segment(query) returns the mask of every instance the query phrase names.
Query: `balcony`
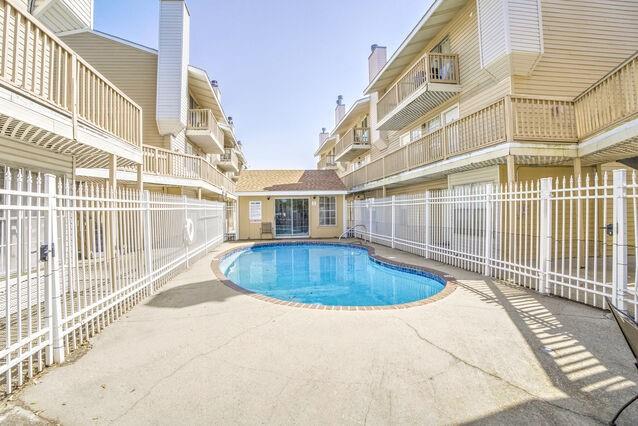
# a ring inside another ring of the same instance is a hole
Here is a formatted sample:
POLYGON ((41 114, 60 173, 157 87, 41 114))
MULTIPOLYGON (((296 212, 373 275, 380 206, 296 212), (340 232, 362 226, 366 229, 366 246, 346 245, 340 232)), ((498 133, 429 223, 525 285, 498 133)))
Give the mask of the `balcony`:
POLYGON ((143 169, 145 182, 158 184, 200 187, 212 186, 212 192, 223 193, 235 193, 235 182, 202 157, 174 152, 167 150, 150 146, 143 146, 144 158, 143 169), (161 179, 152 179, 153 175, 161 179))
MULTIPOLYGON (((474 152, 507 142, 521 142, 523 152, 527 142, 531 148, 535 142, 551 143, 558 148, 568 145, 573 147, 578 139, 574 102, 559 100, 508 96, 474 113, 461 118, 387 154, 383 157, 356 170, 343 177, 344 182, 349 189, 358 187, 457 156, 474 152)), ((530 150, 529 154, 525 153, 520 155, 533 157, 538 151, 530 150)), ((540 149, 546 151, 545 155, 549 155, 549 146, 545 145, 540 149)), ((499 162, 496 157, 492 162, 499 162)))
POLYGON ((340 139, 335 146, 335 161, 340 162, 347 162, 363 154, 371 148, 370 139, 370 133, 369 128, 354 128, 350 130, 342 137, 340 139))
POLYGON ((187 125, 186 136, 205 153, 210 154, 224 154, 224 137, 223 132, 217 123, 213 115, 212 110, 208 109, 190 109, 188 112, 188 121, 187 125))
POLYGON ((216 165, 221 169, 225 171, 230 172, 238 173, 240 170, 238 157, 235 148, 226 148, 223 154, 221 154, 219 163, 216 165))
POLYGON ((377 103, 378 125, 378 130, 398 130, 402 128, 453 97, 461 90, 460 84, 458 55, 450 54, 428 53, 416 62, 403 77, 384 94, 377 103))
POLYGON ((335 156, 333 155, 325 155, 320 158, 320 159, 317 164, 317 169, 321 170, 325 170, 336 169, 337 167, 337 163, 335 160, 335 156))
POLYGON ((37 146, 43 149, 75 158, 77 167, 106 167, 111 154, 121 159, 119 165, 138 164, 142 162, 142 109, 60 40, 37 20, 6 2, 0 2, 0 22, 5 31, 0 31, 0 44, 2 48, 2 65, 0 69, 0 135, 18 142, 37 146))

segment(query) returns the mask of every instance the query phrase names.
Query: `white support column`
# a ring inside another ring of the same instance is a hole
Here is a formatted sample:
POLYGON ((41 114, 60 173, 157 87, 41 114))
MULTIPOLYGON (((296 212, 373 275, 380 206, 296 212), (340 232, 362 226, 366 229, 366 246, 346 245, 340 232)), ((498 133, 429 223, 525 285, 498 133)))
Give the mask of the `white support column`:
POLYGON ((396 222, 395 224, 396 216, 395 196, 393 195, 391 198, 391 247, 395 249, 396 222))
POLYGON ((54 363, 63 363, 65 358, 65 352, 62 334, 61 285, 60 266, 58 252, 61 248, 57 247, 58 239, 58 230, 56 200, 56 177, 51 174, 44 175, 45 192, 47 195, 48 216, 47 221, 47 246, 42 248, 40 253, 42 260, 46 259, 47 280, 45 288, 45 315, 46 321, 50 329, 50 339, 51 343, 46 350, 46 362, 48 366, 54 363))
POLYGON ((627 248, 627 234, 626 173, 625 169, 613 170, 613 228, 614 233, 613 238, 613 265, 612 288, 612 301, 620 310, 625 309, 624 297, 627 286, 627 257, 628 253, 627 248))
POLYGON ((549 274, 551 270, 552 225, 551 191, 552 189, 552 178, 542 178, 540 184, 540 233, 538 242, 539 246, 539 266, 540 272, 538 289, 540 293, 549 294, 549 274))
POLYGON ((484 276, 491 276, 491 267, 490 262, 493 251, 493 202, 492 198, 493 188, 493 184, 487 184, 485 190, 485 213, 484 236, 484 276))
POLYGON ((431 233, 431 201, 430 192, 428 189, 425 194, 424 219, 425 234, 424 237, 424 245, 425 247, 424 256, 426 259, 430 259, 431 233))
POLYGON ((145 259, 146 275, 149 279, 149 283, 152 282, 151 276, 153 272, 153 258, 152 253, 153 249, 152 244, 152 230, 150 198, 150 192, 147 190, 142 193, 143 214, 144 250, 145 259))

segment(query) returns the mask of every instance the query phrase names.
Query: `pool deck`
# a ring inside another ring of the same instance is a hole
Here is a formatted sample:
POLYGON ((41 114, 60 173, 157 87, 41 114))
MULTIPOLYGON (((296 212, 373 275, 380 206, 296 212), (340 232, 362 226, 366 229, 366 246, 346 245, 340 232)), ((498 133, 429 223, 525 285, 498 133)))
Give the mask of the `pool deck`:
MULTIPOLYGON (((64 424, 294 424, 397 424, 521 423, 528 424, 596 424, 609 421, 615 410, 638 391, 636 370, 628 349, 609 313, 576 303, 492 282, 485 277, 374 244, 377 254, 398 261, 436 269, 458 278, 456 291, 433 303, 397 310, 344 311, 307 309, 272 303, 241 294, 214 279, 210 263, 221 252, 242 243, 226 243, 167 284, 157 293, 91 340, 91 349, 74 361, 51 369, 4 403, 0 421, 57 422, 64 424)), ((621 418, 627 425, 638 420, 638 408, 631 409, 621 418)))

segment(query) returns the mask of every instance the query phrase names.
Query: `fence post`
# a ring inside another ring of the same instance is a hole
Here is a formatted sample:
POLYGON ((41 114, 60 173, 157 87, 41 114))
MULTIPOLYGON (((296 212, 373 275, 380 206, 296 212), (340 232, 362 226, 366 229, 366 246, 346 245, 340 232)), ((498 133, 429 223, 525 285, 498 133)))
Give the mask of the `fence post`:
POLYGON ((369 199, 368 202, 368 209, 369 219, 368 238, 368 239, 371 244, 372 232, 372 203, 369 199))
POLYGON ((490 262, 493 249, 492 245, 493 241, 493 211, 492 196, 493 188, 492 184, 487 184, 485 188, 485 203, 486 201, 485 214, 484 239, 484 276, 491 276, 491 269, 490 262))
POLYGON ((625 309, 624 297, 627 286, 627 279, 628 275, 627 266, 627 220, 626 189, 626 170, 619 169, 613 171, 613 224, 614 228, 613 241, 613 256, 612 299, 613 303, 620 309, 625 309))
POLYGON ((552 187, 552 177, 540 179, 540 233, 538 242, 539 246, 539 267, 540 273, 538 290, 540 293, 549 294, 549 273, 551 269, 552 223, 551 193, 552 187))
POLYGON ((153 271, 152 254, 152 241, 151 237, 152 233, 151 231, 152 227, 151 219, 150 198, 150 191, 146 190, 142 194, 143 216, 143 230, 144 234, 143 236, 146 272, 149 284, 153 283, 152 276, 153 271))
POLYGON ((187 196, 182 196, 183 209, 184 213, 183 229, 184 235, 185 256, 185 264, 188 269, 190 266, 189 247, 188 224, 188 201, 187 196))
POLYGON ((56 177, 51 174, 45 174, 44 178, 45 190, 47 197, 48 216, 47 225, 47 245, 41 249, 40 256, 42 260, 46 259, 47 277, 47 281, 45 287, 45 317, 50 330, 50 344, 47 348, 46 353, 46 362, 48 366, 54 363, 63 363, 65 358, 65 351, 62 333, 61 289, 60 260, 58 254, 62 247, 55 247, 58 242, 58 230, 56 200, 56 177))
POLYGON ((424 252, 424 256, 426 259, 430 259, 431 232, 431 207, 430 192, 428 189, 425 193, 424 219, 425 232, 424 239, 424 245, 425 249, 424 252))
POLYGON ((391 198, 391 248, 395 248, 395 239, 396 225, 395 221, 396 217, 395 208, 395 198, 394 194, 391 198))

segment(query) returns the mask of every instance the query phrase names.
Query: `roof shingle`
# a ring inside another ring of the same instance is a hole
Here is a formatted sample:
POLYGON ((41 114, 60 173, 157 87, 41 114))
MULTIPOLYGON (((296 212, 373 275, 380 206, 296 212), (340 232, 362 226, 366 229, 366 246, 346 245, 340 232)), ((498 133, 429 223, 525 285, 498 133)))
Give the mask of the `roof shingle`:
POLYGON ((343 183, 334 170, 249 170, 241 171, 237 185, 237 192, 256 192, 279 191, 343 191, 346 189, 343 183))

